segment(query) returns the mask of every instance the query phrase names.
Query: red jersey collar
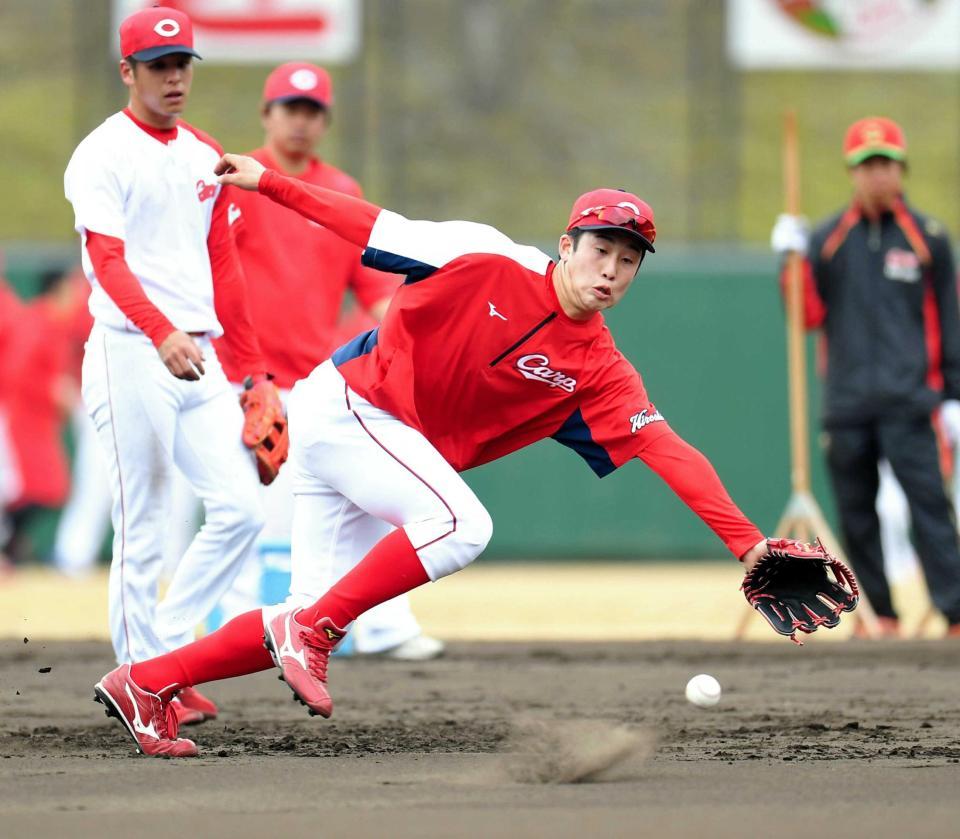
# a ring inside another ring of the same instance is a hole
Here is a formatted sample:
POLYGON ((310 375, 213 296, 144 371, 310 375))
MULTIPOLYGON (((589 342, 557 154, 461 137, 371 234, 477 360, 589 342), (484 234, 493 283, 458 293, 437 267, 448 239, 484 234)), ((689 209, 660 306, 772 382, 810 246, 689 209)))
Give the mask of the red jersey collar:
POLYGON ((136 117, 129 108, 124 108, 122 112, 125 115, 137 126, 152 137, 162 143, 167 144, 176 139, 178 132, 177 125, 169 129, 162 129, 151 126, 143 122, 136 117))

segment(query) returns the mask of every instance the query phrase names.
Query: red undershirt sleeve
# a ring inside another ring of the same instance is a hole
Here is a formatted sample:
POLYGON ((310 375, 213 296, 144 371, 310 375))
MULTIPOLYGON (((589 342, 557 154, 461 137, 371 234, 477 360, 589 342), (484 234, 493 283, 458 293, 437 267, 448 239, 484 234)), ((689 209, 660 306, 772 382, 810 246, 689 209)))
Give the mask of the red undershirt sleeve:
POLYGON ((247 293, 246 282, 228 223, 229 189, 225 188, 221 192, 214 206, 210 229, 207 240, 213 280, 214 304, 217 317, 224 329, 223 339, 238 368, 256 378, 266 373, 266 366, 259 342, 253 328, 247 293))
POLYGON ((366 247, 374 224, 382 209, 364 200, 288 177, 268 169, 261 176, 258 187, 259 192, 274 201, 292 209, 309 219, 322 225, 343 239, 360 247, 366 247))
POLYGON ((709 460, 700 452, 672 431, 654 438, 637 456, 664 480, 667 484, 716 534, 738 559, 765 537, 732 501, 709 460))
POLYGON ((125 261, 125 245, 122 239, 86 230, 86 248, 99 284, 127 318, 139 328, 158 347, 176 328, 150 300, 144 291, 142 286, 125 261))

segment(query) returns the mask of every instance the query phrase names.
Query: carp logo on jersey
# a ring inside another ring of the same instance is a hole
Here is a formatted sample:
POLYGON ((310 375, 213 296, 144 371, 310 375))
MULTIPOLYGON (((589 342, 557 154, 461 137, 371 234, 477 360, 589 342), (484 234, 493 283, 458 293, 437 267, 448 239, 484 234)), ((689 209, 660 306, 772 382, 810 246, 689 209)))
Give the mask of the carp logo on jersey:
POLYGON ((635 434, 645 426, 655 422, 665 421, 661 413, 654 408, 654 413, 650 414, 649 409, 645 409, 630 417, 631 427, 631 433, 635 434))
POLYGON ((551 387, 559 387, 568 392, 573 393, 577 384, 577 380, 560 371, 555 371, 549 367, 549 358, 542 354, 531 354, 520 357, 516 365, 518 370, 525 378, 546 383, 551 387))
POLYGON ((197 181, 196 188, 197 188, 198 198, 201 203, 206 200, 215 197, 217 187, 217 183, 211 184, 206 184, 202 179, 197 181))

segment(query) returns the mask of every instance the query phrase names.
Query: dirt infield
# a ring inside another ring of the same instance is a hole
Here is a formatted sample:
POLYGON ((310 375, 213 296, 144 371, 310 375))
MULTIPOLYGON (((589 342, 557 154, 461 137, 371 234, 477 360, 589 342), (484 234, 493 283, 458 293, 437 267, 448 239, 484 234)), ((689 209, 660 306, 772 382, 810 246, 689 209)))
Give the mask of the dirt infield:
POLYGON ((203 750, 198 760, 168 761, 136 757, 125 732, 92 702, 91 684, 111 665, 106 643, 0 641, 0 833, 4 836, 115 835, 167 837, 183 829, 195 836, 350 836, 584 836, 739 836, 767 824, 773 836, 955 836, 960 822, 960 644, 945 642, 815 644, 801 650, 784 643, 736 645, 678 641, 633 643, 457 643, 444 660, 423 664, 338 660, 331 666, 336 712, 332 720, 309 719, 272 672, 211 686, 208 693, 222 704, 221 718, 191 731, 203 750), (684 682, 698 672, 712 672, 725 688, 717 709, 698 710, 683 699, 684 682), (590 771, 589 783, 554 783, 590 771), (592 764, 624 759, 605 774, 592 764))

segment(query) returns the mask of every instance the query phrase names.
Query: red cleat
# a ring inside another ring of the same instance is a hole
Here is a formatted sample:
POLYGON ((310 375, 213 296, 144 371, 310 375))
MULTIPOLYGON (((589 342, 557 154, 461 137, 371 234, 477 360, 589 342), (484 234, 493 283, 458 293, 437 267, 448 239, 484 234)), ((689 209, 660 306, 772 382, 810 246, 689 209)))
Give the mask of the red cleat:
POLYGON ((218 708, 211 700, 192 687, 184 687, 177 694, 172 703, 177 714, 179 725, 186 725, 196 724, 217 718, 218 708))
POLYGON ((295 619, 300 609, 276 615, 265 627, 265 646, 282 672, 282 678, 292 690, 296 700, 307 706, 311 715, 318 715, 328 718, 332 715, 333 703, 326 686, 329 655, 346 633, 326 618, 322 618, 312 627, 304 626, 295 619))
POLYGON ((176 717, 179 726, 193 725, 201 723, 205 720, 202 713, 196 709, 185 707, 178 697, 176 696, 170 700, 170 705, 176 717))
POLYGON ((140 753, 153 756, 178 757, 189 757, 198 755, 197 746, 191 740, 177 738, 178 724, 176 714, 170 703, 140 688, 130 677, 130 664, 124 664, 107 674, 95 686, 95 699, 106 706, 106 715, 115 717, 121 721, 133 738, 140 753))

